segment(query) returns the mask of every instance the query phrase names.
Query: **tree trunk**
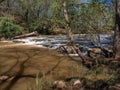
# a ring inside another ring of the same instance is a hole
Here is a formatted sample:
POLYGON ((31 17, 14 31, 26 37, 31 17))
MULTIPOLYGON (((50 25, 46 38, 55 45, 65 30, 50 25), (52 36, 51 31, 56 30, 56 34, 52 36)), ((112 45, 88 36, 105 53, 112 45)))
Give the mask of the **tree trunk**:
POLYGON ((63 5, 64 16, 67 24, 66 27, 68 31, 67 30, 68 37, 70 41, 70 42, 72 45, 74 41, 71 28, 70 25, 70 23, 67 10, 66 4, 66 0, 65 2, 64 0, 63 5))
POLYGON ((114 46, 115 58, 116 58, 120 57, 120 0, 116 0, 116 9, 115 7, 116 12, 115 25, 115 37, 114 46))
POLYGON ((27 8, 25 12, 25 20, 27 24, 27 28, 29 33, 30 33, 29 26, 29 9, 27 8))

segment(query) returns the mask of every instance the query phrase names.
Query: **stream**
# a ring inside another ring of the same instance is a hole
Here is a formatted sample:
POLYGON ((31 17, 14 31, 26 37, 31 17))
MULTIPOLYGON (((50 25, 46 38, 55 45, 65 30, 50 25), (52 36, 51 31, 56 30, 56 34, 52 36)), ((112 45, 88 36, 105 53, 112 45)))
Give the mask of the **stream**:
MULTIPOLYGON (((66 45, 70 42, 67 37, 66 35, 58 35, 54 36, 48 35, 41 35, 43 36, 33 37, 29 37, 17 39, 14 39, 13 42, 21 42, 27 45, 33 45, 39 47, 52 49, 56 49, 60 47, 61 46, 66 45)), ((79 46, 82 47, 83 47, 82 52, 85 53, 86 53, 87 49, 90 48, 94 48, 105 47, 112 46, 113 44, 113 36, 109 34, 104 34, 94 35, 96 34, 90 35, 82 34, 78 35, 80 34, 76 34, 72 37, 74 37, 74 43, 79 46)))

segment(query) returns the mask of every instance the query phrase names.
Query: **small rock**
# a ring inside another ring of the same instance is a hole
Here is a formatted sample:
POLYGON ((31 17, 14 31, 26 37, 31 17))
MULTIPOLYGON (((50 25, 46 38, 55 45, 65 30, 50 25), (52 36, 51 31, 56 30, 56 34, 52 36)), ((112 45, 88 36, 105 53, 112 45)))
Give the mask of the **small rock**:
POLYGON ((7 76, 0 76, 0 79, 1 81, 7 79, 9 77, 7 76))
POLYGON ((81 85, 81 84, 80 80, 75 80, 73 85, 81 85))
POLYGON ((55 81, 53 84, 53 88, 56 89, 62 89, 67 87, 65 82, 61 80, 62 81, 55 81))
POLYGON ((82 88, 82 84, 80 80, 78 79, 79 80, 75 80, 73 84, 73 89, 71 90, 84 90, 82 88))

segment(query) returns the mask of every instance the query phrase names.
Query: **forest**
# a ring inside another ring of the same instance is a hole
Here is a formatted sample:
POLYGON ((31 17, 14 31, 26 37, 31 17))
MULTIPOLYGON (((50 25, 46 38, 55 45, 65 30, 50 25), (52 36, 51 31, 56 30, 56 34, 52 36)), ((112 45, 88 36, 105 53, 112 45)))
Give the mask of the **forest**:
POLYGON ((0 0, 0 51, 0 90, 120 90, 120 28, 120 0, 0 0))

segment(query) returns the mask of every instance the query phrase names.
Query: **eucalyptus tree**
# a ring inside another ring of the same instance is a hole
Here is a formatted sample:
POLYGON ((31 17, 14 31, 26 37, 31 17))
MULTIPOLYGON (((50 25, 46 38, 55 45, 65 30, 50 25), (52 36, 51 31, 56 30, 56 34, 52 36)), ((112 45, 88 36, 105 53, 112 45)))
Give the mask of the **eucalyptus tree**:
POLYGON ((16 2, 18 5, 18 9, 17 10, 18 12, 23 18, 25 20, 27 24, 27 28, 29 28, 30 24, 36 20, 38 20, 40 16, 40 12, 41 14, 42 10, 44 7, 42 9, 43 4, 43 0, 17 0, 16 2))
MULTIPOLYGON (((8 4, 9 8, 13 7, 14 9, 14 16, 19 16, 23 18, 19 18, 23 20, 24 20, 27 26, 28 27, 25 27, 29 29, 33 23, 37 23, 39 21, 45 21, 45 20, 48 16, 49 7, 50 7, 51 0, 7 0, 3 3, 3 7, 6 7, 8 4)), ((10 10, 9 14, 10 12, 10 15, 13 11, 10 10)))
POLYGON ((97 35, 96 38, 95 37, 93 41, 96 43, 94 44, 97 44, 98 46, 102 46, 100 44, 100 35, 98 34, 109 32, 113 30, 114 26, 114 15, 113 13, 106 4, 102 3, 97 0, 93 0, 93 1, 88 3, 82 4, 81 3, 80 9, 80 13, 79 22, 80 32, 84 33, 95 34, 97 35))
MULTIPOLYGON (((69 27, 71 27, 72 23, 70 26, 70 24, 72 21, 70 17, 71 15, 70 11, 71 13, 70 9, 72 8, 70 8, 74 3, 75 5, 75 0, 67 1, 69 0, 51 0, 47 1, 44 1, 45 7, 48 7, 44 9, 43 8, 44 12, 43 10, 41 14, 42 16, 42 18, 40 18, 36 21, 38 22, 33 23, 34 25, 32 26, 36 25, 35 27, 36 29, 40 29, 40 27, 44 25, 45 28, 47 24, 50 28, 50 29, 54 29, 56 27, 64 28, 68 29, 68 21, 69 23, 69 27), (64 17, 66 12, 63 12, 66 10, 67 12, 67 16, 69 19, 69 21, 66 20, 66 17, 64 17), (66 3, 65 7, 64 5, 63 7, 63 3, 66 3)), ((75 12, 73 11, 72 11, 73 13, 75 12)))
POLYGON ((115 9, 116 13, 115 26, 115 39, 114 44, 115 56, 116 58, 120 57, 120 0, 116 0, 116 5, 115 9))
POLYGON ((113 29, 114 23, 113 14, 112 14, 107 6, 105 6, 105 4, 99 2, 93 1, 95 2, 91 2, 86 4, 81 7, 80 18, 80 25, 82 26, 80 26, 83 32, 90 33, 99 33, 108 32, 113 29))
POLYGON ((68 34, 68 38, 70 39, 71 44, 73 44, 73 40, 72 31, 70 25, 70 23, 67 10, 66 1, 63 2, 63 7, 64 15, 66 22, 66 28, 68 31, 67 30, 68 34))
MULTIPOLYGON (((70 1, 68 0, 5 0, 4 4, 3 5, 3 6, 7 6, 7 5, 11 8, 11 7, 15 7, 14 8, 15 15, 19 15, 22 16, 23 20, 25 20, 27 27, 28 28, 32 31, 32 30, 36 29, 41 31, 40 29, 44 27, 45 28, 54 29, 55 27, 59 27, 66 28, 66 24, 65 24, 66 22, 64 17, 63 6, 63 2, 65 1, 66 3, 66 10, 70 11, 68 12, 69 22, 72 22, 73 20, 72 21, 70 15, 71 13, 70 8, 74 3, 75 5, 75 0, 70 0, 70 1)), ((12 11, 10 10, 11 12, 9 13, 12 13, 12 11)), ((74 9, 72 12, 74 13, 74 9)), ((71 26, 74 24, 69 25, 71 26)))
MULTIPOLYGON (((74 5, 75 5, 76 1, 77 0, 70 0, 72 1, 65 0, 61 0, 61 2, 60 0, 58 4, 57 2, 57 8, 58 6, 60 10, 60 8, 62 9, 60 11, 62 12, 58 13, 61 15, 60 13, 62 13, 62 15, 62 17, 61 17, 64 23, 64 27, 67 29, 67 33, 68 37, 70 40, 71 44, 73 44, 73 40, 72 31, 73 27, 72 29, 72 24, 71 23, 73 19, 74 18, 69 17, 74 15, 71 15, 71 8, 70 7, 74 5), (71 19, 72 19, 72 20, 71 20, 71 19)), ((73 11, 72 10, 72 12, 73 12, 73 11)), ((74 13, 75 13, 75 12, 74 11, 74 13)))

